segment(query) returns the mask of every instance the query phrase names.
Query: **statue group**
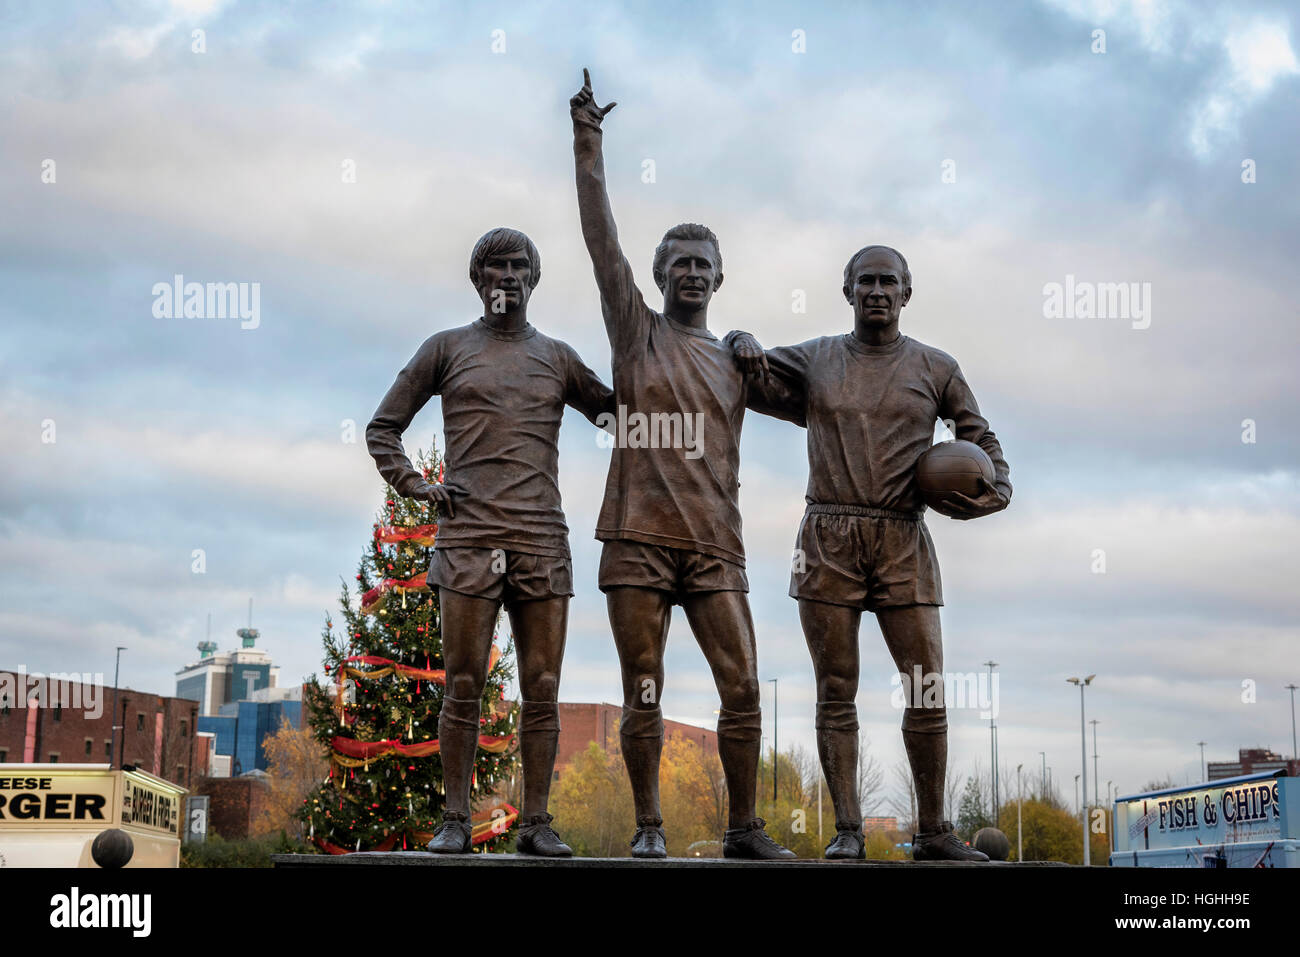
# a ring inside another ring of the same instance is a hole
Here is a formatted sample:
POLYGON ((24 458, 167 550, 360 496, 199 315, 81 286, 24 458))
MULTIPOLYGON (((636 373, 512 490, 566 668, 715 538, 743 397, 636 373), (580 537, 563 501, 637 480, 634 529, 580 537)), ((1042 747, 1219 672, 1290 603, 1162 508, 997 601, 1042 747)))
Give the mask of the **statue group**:
MULTIPOLYGON (((914 471, 940 420, 986 452, 995 469, 976 496, 952 492, 937 507, 948 516, 967 520, 1003 510, 1012 496, 1006 460, 956 362, 946 353, 901 334, 898 322, 913 290, 906 258, 891 247, 870 244, 848 257, 842 291, 854 317, 850 332, 767 350, 744 331, 718 338, 708 330, 708 306, 724 280, 720 243, 706 226, 682 223, 667 230, 654 253, 652 273, 663 299, 661 313, 647 305, 621 249, 606 187, 602 148, 604 122, 615 104, 597 106, 586 70, 583 87, 570 100, 578 207, 611 351, 612 390, 567 346, 527 322, 528 303, 541 275, 540 254, 530 238, 514 229, 491 229, 472 249, 468 276, 484 306, 478 320, 428 337, 398 375, 367 427, 367 446, 383 477, 402 495, 429 500, 440 510, 439 532, 427 580, 439 593, 447 684, 438 725, 446 789, 444 818, 428 848, 440 854, 470 851, 470 789, 483 691, 496 619, 504 605, 515 637, 521 700, 519 732, 524 788, 517 852, 547 857, 571 856, 546 813, 559 733, 557 697, 573 586, 568 537, 558 483, 558 434, 565 405, 602 427, 634 418, 680 423, 676 442, 615 441, 595 537, 603 543, 598 576, 620 662, 623 694, 620 744, 635 803, 633 857, 667 857, 658 789, 663 730, 664 653, 673 605, 680 605, 712 671, 721 701, 716 735, 729 801, 724 857, 766 860, 795 857, 769 836, 755 810, 761 722, 755 630, 749 604, 739 500, 739 445, 746 408, 806 428, 809 480, 790 583, 816 676, 816 746, 836 812, 836 834, 824 851, 828 859, 862 859, 865 845, 857 790, 859 630, 863 610, 873 613, 900 674, 942 675, 940 573, 914 471), (445 475, 429 485, 403 451, 402 433, 434 394, 442 399, 445 475)), ((916 860, 987 860, 957 838, 941 810, 948 745, 946 709, 928 700, 905 708, 901 728, 917 796, 916 860)))

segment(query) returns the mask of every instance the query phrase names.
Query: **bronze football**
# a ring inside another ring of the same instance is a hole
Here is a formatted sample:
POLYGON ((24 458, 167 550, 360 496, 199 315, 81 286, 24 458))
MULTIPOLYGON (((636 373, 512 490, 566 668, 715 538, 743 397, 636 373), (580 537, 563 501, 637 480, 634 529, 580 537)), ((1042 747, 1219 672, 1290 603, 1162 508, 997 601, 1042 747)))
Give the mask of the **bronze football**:
POLYGON ((982 492, 980 478, 992 482, 995 474, 991 459, 980 447, 969 441, 956 440, 936 444, 921 455, 916 467, 916 477, 923 499, 929 507, 946 514, 941 502, 951 492, 977 498, 982 492))

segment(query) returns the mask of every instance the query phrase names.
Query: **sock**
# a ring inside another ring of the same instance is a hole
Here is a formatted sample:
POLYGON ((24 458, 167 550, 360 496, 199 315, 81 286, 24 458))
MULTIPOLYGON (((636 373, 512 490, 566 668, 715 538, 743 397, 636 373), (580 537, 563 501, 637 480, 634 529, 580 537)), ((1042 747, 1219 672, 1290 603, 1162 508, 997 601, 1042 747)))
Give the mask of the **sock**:
POLYGON ((837 829, 859 830, 862 822, 857 776, 859 727, 855 702, 819 701, 816 706, 816 742, 819 756, 835 811, 837 829))
POLYGON ((524 789, 522 818, 529 819, 547 812, 550 786, 553 775, 560 728, 557 702, 540 702, 523 700, 521 704, 521 714, 519 726, 520 748, 522 759, 524 789))
POLYGON ((756 816, 757 771, 761 749, 761 711, 736 712, 725 709, 720 709, 717 727, 720 760, 723 768, 729 795, 728 819, 730 828, 746 827, 756 816))
POLYGON ((661 824, 661 817, 659 799, 659 770, 663 739, 662 710, 657 706, 651 709, 634 709, 624 705, 620 727, 620 743, 633 795, 638 828, 648 823, 661 824))
POLYGON ((460 699, 444 696, 438 722, 438 728, 445 792, 445 809, 470 813, 470 790, 479 733, 480 703, 479 699, 460 699))

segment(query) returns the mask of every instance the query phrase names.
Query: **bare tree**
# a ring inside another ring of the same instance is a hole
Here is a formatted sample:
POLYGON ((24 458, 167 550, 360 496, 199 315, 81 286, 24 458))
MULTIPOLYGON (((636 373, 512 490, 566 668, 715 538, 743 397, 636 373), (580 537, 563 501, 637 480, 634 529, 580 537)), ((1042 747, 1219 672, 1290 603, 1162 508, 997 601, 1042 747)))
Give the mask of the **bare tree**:
POLYGON ((961 790, 964 786, 964 779, 957 773, 950 751, 945 774, 944 799, 944 819, 954 822, 957 818, 961 790))
MULTIPOLYGON (((865 816, 874 816, 885 806, 893 808, 884 786, 885 772, 883 767, 871 752, 870 738, 864 734, 860 737, 857 767, 857 788, 861 813, 865 816)), ((829 795, 829 785, 826 781, 818 756, 797 744, 789 753, 790 760, 797 770, 804 785, 804 794, 815 795, 820 777, 825 794, 829 795)))
POLYGON ((713 830, 718 833, 722 832, 726 825, 729 796, 719 756, 715 753, 708 753, 703 756, 703 762, 709 787, 709 794, 712 801, 713 821, 713 830))
POLYGON ((884 770, 871 752, 870 739, 864 734, 860 737, 857 771, 857 787, 861 811, 864 816, 874 816, 876 812, 886 800, 883 786, 884 778, 884 770))
POLYGON ((905 760, 894 763, 892 770, 895 783, 895 790, 888 800, 889 807, 897 818, 901 829, 915 832, 917 828, 917 810, 915 784, 909 763, 905 760))
POLYGON ((800 779, 804 794, 815 794, 818 784, 818 778, 822 775, 822 771, 819 760, 816 754, 807 750, 802 744, 796 744, 788 753, 788 757, 800 779))
POLYGON ((988 818, 992 807, 992 792, 993 786, 992 775, 983 771, 982 761, 976 757, 972 762, 972 771, 970 777, 975 780, 978 797, 978 805, 982 815, 988 818))
POLYGON ((1032 798, 1030 782, 1023 774, 1021 779, 1018 783, 1015 768, 1004 766, 999 773, 999 782, 1000 802, 999 815, 1001 815, 1001 808, 1013 804, 1021 799, 1022 789, 1026 799, 1032 798))

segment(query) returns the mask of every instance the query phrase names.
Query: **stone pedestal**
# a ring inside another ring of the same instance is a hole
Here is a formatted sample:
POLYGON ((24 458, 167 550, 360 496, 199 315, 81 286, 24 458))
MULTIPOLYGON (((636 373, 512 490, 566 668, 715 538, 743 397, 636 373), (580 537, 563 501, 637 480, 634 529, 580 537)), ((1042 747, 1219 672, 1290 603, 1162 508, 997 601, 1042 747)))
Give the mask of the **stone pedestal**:
POLYGON ((271 856, 275 868, 325 868, 379 866, 454 868, 630 869, 657 868, 725 869, 744 868, 883 868, 1017 868, 1072 867, 1059 862, 923 862, 883 860, 848 861, 805 860, 781 861, 755 861, 718 858, 672 858, 657 860, 630 858, 595 858, 581 857, 549 859, 513 854, 487 854, 443 855, 413 851, 409 852, 361 852, 342 855, 280 854, 271 856))

